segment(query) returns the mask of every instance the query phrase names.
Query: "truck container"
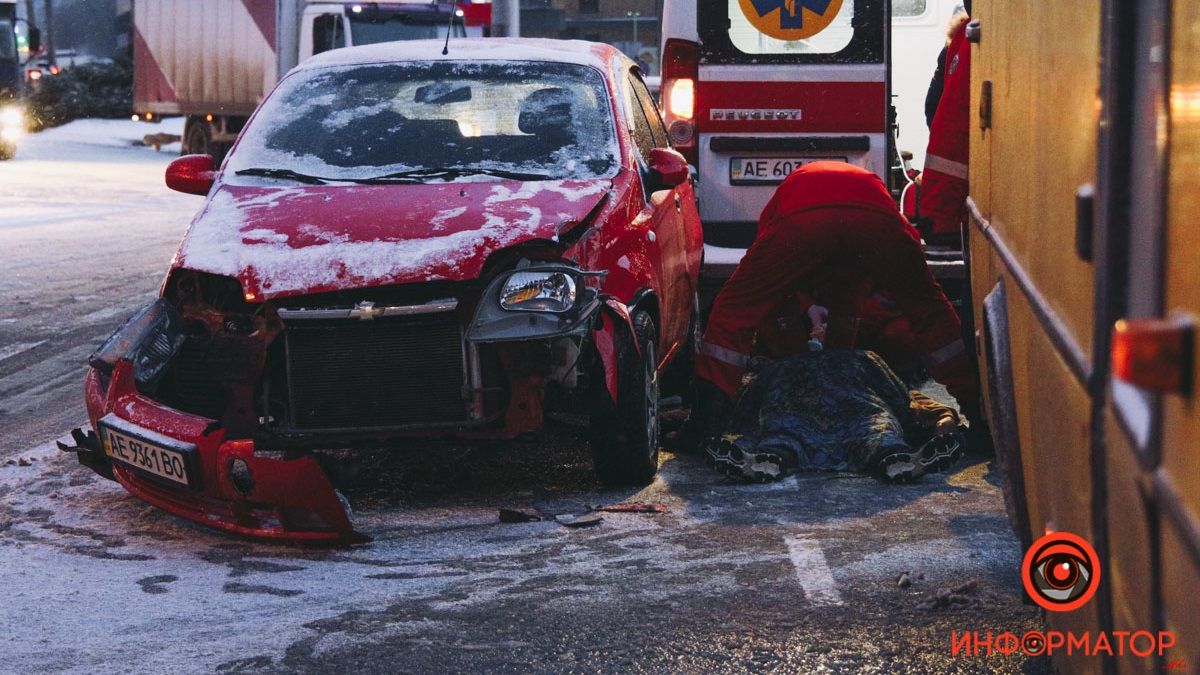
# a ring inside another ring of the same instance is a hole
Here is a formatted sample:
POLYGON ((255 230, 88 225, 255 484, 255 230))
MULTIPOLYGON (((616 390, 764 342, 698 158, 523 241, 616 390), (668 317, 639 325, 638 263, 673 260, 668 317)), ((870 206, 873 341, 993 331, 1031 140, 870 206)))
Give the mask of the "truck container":
POLYGON ((134 114, 150 122, 167 115, 185 115, 182 149, 184 153, 205 153, 222 158, 263 96, 293 67, 309 56, 339 47, 399 40, 445 37, 452 25, 455 36, 486 36, 489 32, 491 4, 441 3, 309 2, 297 0, 139 0, 135 3, 133 38, 135 70, 134 114))

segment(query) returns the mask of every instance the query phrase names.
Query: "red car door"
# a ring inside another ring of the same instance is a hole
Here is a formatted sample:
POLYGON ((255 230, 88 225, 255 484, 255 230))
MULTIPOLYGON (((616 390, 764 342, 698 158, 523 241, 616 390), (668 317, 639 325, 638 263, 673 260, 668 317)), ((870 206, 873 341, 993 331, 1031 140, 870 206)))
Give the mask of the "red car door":
MULTIPOLYGON (((695 289, 689 270, 688 250, 697 246, 690 244, 684 225, 684 205, 691 207, 692 191, 689 181, 669 189, 660 189, 653 184, 653 177, 647 176, 647 191, 654 190, 647 197, 654 243, 658 250, 660 323, 659 330, 663 357, 683 341, 687 333, 695 289)), ((629 76, 629 85, 633 93, 633 135, 635 146, 643 161, 647 161, 650 150, 656 147, 669 148, 666 131, 650 93, 641 78, 631 72, 629 76)))

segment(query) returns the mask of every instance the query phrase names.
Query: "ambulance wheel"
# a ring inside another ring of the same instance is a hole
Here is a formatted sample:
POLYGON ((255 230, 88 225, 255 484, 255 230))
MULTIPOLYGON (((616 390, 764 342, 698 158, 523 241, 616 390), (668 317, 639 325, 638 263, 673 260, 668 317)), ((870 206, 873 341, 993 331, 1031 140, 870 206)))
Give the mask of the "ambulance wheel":
POLYGON ((657 356, 657 334, 653 319, 645 312, 638 311, 632 317, 635 336, 618 336, 616 353, 618 368, 618 400, 615 406, 610 403, 591 417, 591 444, 594 470, 601 481, 607 485, 642 486, 651 483, 657 471, 659 448, 659 380, 656 372, 657 356), (640 355, 633 342, 634 338, 641 349, 640 355))

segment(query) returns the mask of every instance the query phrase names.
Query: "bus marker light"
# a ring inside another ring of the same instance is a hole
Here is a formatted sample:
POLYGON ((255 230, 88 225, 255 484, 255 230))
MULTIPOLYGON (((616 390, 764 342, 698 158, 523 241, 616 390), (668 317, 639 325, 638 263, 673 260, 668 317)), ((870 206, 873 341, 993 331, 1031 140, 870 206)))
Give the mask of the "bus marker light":
POLYGON ((1192 382, 1194 327, 1190 321, 1174 319, 1139 318, 1119 320, 1114 327, 1111 351, 1113 376, 1144 389, 1168 393, 1190 393, 1192 382))

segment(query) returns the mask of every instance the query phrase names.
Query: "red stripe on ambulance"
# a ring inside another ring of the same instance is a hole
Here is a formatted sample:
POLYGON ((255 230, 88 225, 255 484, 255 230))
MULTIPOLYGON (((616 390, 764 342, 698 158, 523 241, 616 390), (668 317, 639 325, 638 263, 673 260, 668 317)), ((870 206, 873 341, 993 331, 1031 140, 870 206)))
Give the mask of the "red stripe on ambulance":
POLYGON ((702 133, 737 132, 881 133, 885 132, 886 89, 884 82, 742 82, 701 80, 698 84, 697 107, 697 126, 702 133), (759 112, 759 119, 725 118, 730 110, 736 111, 759 112), (764 111, 791 111, 800 110, 799 116, 788 115, 768 120, 764 111), (721 119, 713 119, 713 110, 719 111, 721 119))

